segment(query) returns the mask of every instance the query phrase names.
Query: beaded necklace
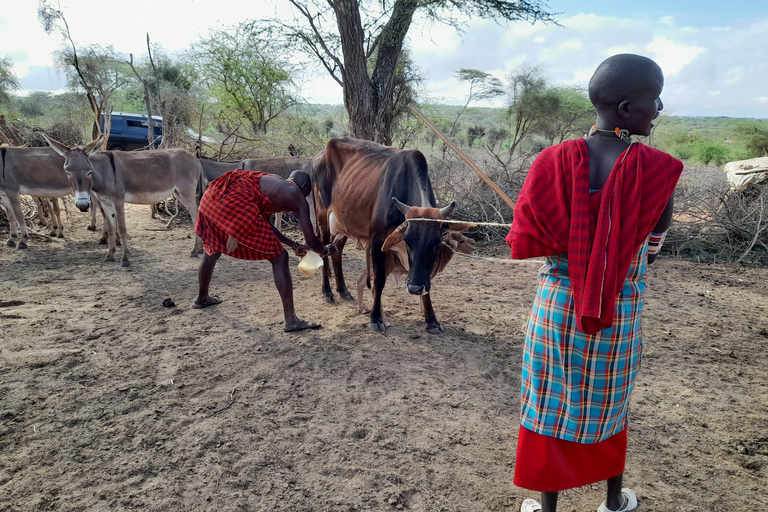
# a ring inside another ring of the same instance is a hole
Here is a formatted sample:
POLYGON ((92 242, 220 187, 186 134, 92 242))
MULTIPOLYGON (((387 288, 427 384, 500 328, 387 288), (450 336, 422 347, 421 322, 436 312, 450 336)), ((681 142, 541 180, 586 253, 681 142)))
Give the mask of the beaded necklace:
POLYGON ((594 124, 588 133, 585 137, 585 139, 590 136, 594 135, 598 133, 604 133, 614 135, 620 139, 628 144, 632 144, 632 140, 628 129, 621 129, 617 127, 613 130, 608 130, 598 129, 594 124))

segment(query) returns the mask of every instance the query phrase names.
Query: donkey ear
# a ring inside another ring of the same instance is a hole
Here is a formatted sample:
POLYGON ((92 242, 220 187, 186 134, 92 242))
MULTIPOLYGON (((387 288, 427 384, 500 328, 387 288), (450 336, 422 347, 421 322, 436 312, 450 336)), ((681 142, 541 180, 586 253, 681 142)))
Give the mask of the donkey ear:
POLYGON ((72 150, 68 146, 50 137, 43 133, 44 138, 55 152, 64 157, 68 151, 72 150))
POLYGON ((407 221, 406 221, 393 231, 386 239, 382 247, 381 251, 386 251, 395 245, 403 241, 404 237, 404 233, 407 227, 407 221))
POLYGON ((98 151, 98 149, 101 145, 103 139, 103 135, 99 135, 96 139, 87 145, 83 148, 83 152, 90 156, 94 153, 98 151))

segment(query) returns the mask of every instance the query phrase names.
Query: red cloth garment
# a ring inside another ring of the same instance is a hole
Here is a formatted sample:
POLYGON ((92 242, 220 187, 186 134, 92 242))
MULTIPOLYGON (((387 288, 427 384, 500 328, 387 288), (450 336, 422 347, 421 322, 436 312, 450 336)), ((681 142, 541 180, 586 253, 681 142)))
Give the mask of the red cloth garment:
POLYGON ((609 479, 624 472, 626 460, 627 438, 627 428, 600 443, 582 444, 539 434, 520 425, 513 482, 516 486, 539 492, 554 492, 587 485, 609 479))
POLYGON ((201 237, 206 253, 210 255, 219 252, 239 259, 254 260, 270 259, 280 254, 284 250, 269 221, 272 212, 270 199, 262 193, 258 180, 268 173, 257 171, 234 170, 227 172, 210 183, 200 202, 195 232, 201 237), (239 242, 237 248, 231 252, 227 251, 226 244, 229 235, 239 242))
POLYGON ((616 298, 621 289, 632 259, 657 222, 674 190, 683 168, 682 162, 663 152, 641 143, 633 143, 618 159, 599 194, 589 194, 589 155, 585 140, 580 138, 547 148, 537 158, 529 171, 515 207, 512 227, 506 238, 513 259, 518 259, 567 253, 578 328, 588 334, 593 334, 612 325, 616 298))

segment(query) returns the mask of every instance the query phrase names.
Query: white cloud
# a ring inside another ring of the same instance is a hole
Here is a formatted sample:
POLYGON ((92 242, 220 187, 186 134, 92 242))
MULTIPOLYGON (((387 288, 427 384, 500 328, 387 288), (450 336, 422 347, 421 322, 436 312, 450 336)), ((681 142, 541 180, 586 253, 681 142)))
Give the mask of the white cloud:
MULTIPOLYGON (((664 104, 679 115, 746 115, 768 118, 765 90, 768 82, 768 60, 764 57, 768 43, 768 16, 739 19, 738 26, 690 26, 678 11, 674 17, 649 11, 647 15, 604 15, 579 13, 559 18, 560 25, 518 22, 506 26, 483 19, 470 20, 466 33, 460 34, 443 25, 415 20, 408 35, 415 61, 427 76, 430 96, 458 103, 465 101, 466 90, 453 76, 459 68, 475 68, 504 78, 522 64, 541 65, 553 83, 586 85, 597 65, 611 54, 628 52, 646 55, 658 61, 667 77, 663 94, 664 104)), ((209 28, 236 25, 239 21, 274 15, 289 17, 289 3, 284 0, 132 0, 130 9, 121 7, 118 14, 112 4, 100 0, 61 0, 61 5, 77 44, 110 43, 117 51, 141 57, 146 51, 146 34, 167 52, 177 52, 186 48, 197 35, 206 35, 209 28)), ((57 87, 57 72, 43 72, 41 68, 52 65, 51 53, 60 47, 62 40, 59 34, 45 35, 37 18, 37 0, 16 0, 13 9, 0 10, 0 54, 12 57, 18 77, 57 87)), ((312 77, 303 95, 313 101, 341 100, 339 86, 324 76, 312 77)), ((584 10, 577 0, 567 3, 569 13, 584 10)))
POLYGON ((704 47, 693 45, 687 45, 673 41, 664 36, 657 37, 646 47, 654 59, 662 68, 666 76, 674 76, 684 67, 689 64, 701 54, 706 51, 704 47))

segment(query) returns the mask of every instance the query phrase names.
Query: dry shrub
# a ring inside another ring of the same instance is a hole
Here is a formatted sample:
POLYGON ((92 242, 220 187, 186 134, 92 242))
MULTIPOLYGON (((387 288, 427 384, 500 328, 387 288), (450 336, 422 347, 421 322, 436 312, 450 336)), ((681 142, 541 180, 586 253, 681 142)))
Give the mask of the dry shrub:
POLYGON ((699 260, 751 262, 768 264, 768 186, 760 184, 741 191, 730 190, 725 174, 719 167, 707 166, 703 167, 686 167, 675 191, 675 215, 664 245, 664 250, 678 256, 690 257, 699 260))
MULTIPOLYGON (((430 174, 438 205, 443 206, 455 199, 457 206, 452 216, 455 220, 464 220, 472 222, 502 224, 506 226, 479 226, 465 232, 468 236, 482 243, 501 243, 508 233, 512 218, 512 210, 462 159, 450 152, 443 152, 436 150, 432 155, 428 155, 430 174)), ((513 202, 518 195, 532 158, 527 156, 503 162, 486 150, 479 149, 472 151, 466 151, 467 155, 493 183, 497 185, 513 202)))

